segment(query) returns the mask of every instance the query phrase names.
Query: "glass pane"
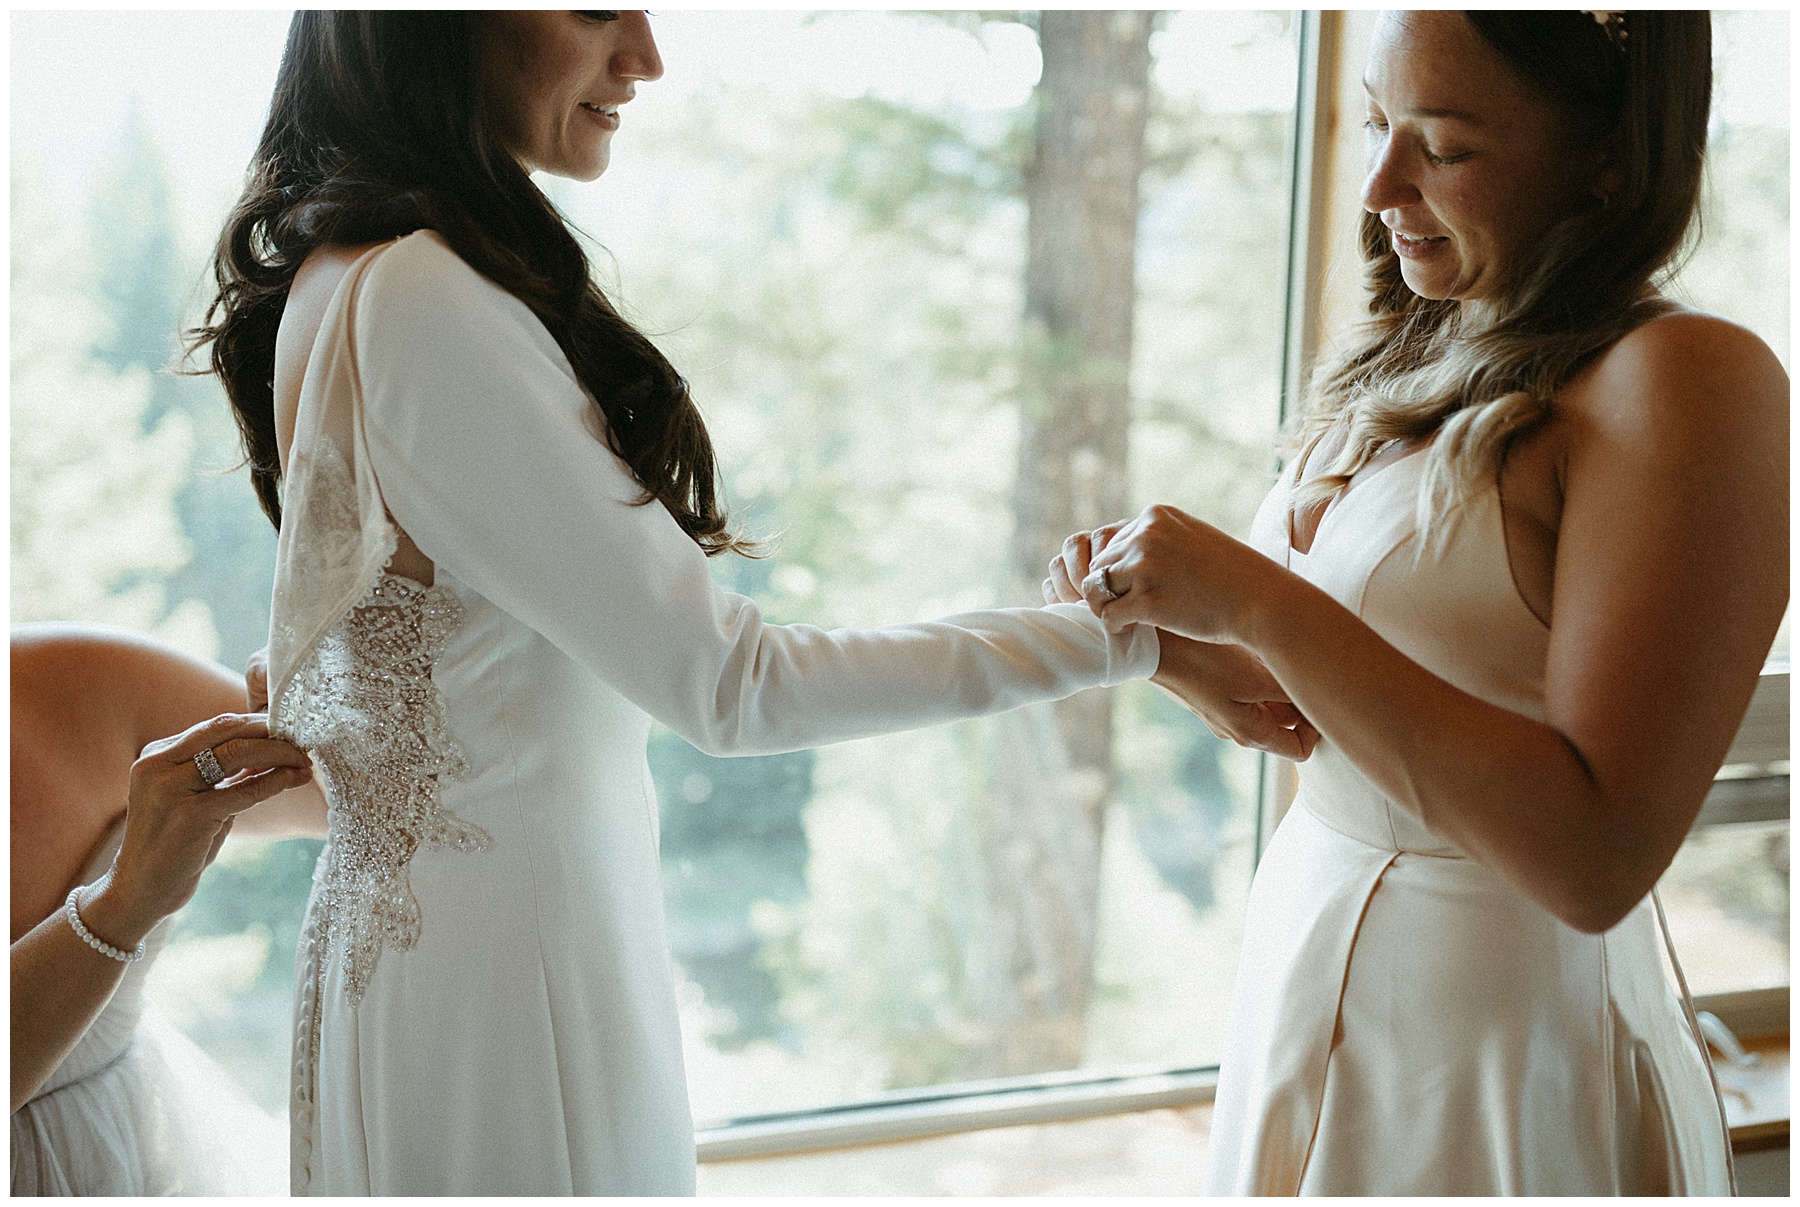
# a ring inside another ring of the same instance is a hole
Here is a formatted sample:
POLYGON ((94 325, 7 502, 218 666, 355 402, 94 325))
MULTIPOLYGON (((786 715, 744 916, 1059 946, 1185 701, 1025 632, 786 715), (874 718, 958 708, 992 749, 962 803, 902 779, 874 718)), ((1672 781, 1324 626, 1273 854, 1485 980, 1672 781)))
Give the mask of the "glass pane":
POLYGON ((1713 12, 1715 86, 1708 139, 1706 180, 1702 203, 1703 239, 1677 279, 1675 292, 1700 308, 1722 315, 1758 333, 1787 365, 1789 356, 1789 13, 1785 10, 1713 12))
MULTIPOLYGON (((1021 364, 1046 353, 1024 334, 1025 162, 1032 148, 1038 33, 995 14, 673 12, 655 18, 669 74, 644 88, 606 178, 592 186, 545 185, 595 241, 598 271, 691 379, 721 450, 730 500, 754 530, 778 536, 768 560, 718 562, 721 581, 756 597, 772 620, 858 626, 1038 599, 1011 569, 1020 412, 1033 398, 1021 364)), ((667 892, 695 1108, 701 1119, 842 1100, 913 1086, 1075 1068, 1216 1061, 1249 878, 1257 766, 1146 684, 1110 695, 1110 778, 1068 760, 1069 712, 1040 711, 769 759, 710 761, 660 731, 650 750, 662 804, 667 892)), ((96 619, 140 629, 235 666, 265 634, 274 537, 239 471, 230 417, 215 382, 163 374, 177 326, 198 320, 208 254, 256 140, 288 21, 285 12, 13 14, 13 619, 96 619)), ((1295 13, 1164 13, 1149 41, 1153 89, 1137 218, 1129 460, 1120 515, 1164 499, 1242 535, 1272 473, 1297 30, 1295 13)), ((160 1005, 274 1110, 284 1101, 292 944, 317 843, 236 843, 203 881, 153 979, 160 1005)))
MULTIPOLYGON (((261 129, 288 23, 288 12, 11 13, 11 620, 80 620, 139 629, 234 668, 266 641, 275 539, 241 471, 236 426, 214 380, 168 374, 179 327, 198 320, 207 261, 261 129)), ((294 949, 319 843, 232 841, 205 877, 150 975, 149 998, 271 1112, 285 1111, 294 949)))
MULTIPOLYGON (((1675 284, 1677 292, 1695 305, 1733 319, 1759 334, 1787 364, 1789 353, 1789 15, 1785 10, 1713 12, 1715 82, 1702 241, 1675 284)), ((1788 984, 1788 822, 1709 827, 1692 834, 1663 880, 1662 890, 1678 952, 1696 994, 1788 984)), ((1772 661, 1785 664, 1789 656, 1789 624, 1785 617, 1770 652, 1772 661)))
POLYGON ((1659 887, 1669 919, 1672 940, 1694 995, 1782 986, 1790 983, 1789 897, 1789 821, 1720 825, 1699 829, 1686 841, 1659 887))
MULTIPOLYGON (((893 14, 672 14, 657 18, 668 74, 595 188, 554 186, 559 203, 613 255, 625 295, 688 373, 720 440, 733 501, 760 531, 782 534, 769 560, 715 566, 779 620, 832 625, 889 622, 973 607, 1037 602, 1033 583, 1008 578, 1017 443, 1027 204, 1020 189, 1040 60, 1034 31, 1012 20, 893 14), (877 44, 881 55, 811 72, 793 69, 877 44)), ((911 1087, 1079 1068, 1210 1063, 1218 1058, 1250 871, 1257 764, 1148 686, 1113 693, 1111 798, 1097 805, 1046 710, 764 760, 708 760, 666 733, 653 740, 671 931, 683 979, 691 1094, 699 1120, 811 1106, 911 1087)), ((1128 495, 1122 513, 1165 499, 1242 535, 1269 482, 1275 425, 1297 23, 1292 14, 1169 14, 1151 40, 1156 92, 1139 224, 1128 495)))

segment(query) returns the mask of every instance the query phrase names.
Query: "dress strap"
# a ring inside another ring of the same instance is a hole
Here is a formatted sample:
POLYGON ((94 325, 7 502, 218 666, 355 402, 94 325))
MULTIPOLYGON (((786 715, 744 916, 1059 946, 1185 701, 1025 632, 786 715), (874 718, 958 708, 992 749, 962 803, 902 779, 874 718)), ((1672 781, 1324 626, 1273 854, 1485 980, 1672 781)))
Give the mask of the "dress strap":
POLYGON ((1674 947, 1659 890, 1653 887, 1651 895, 1664 947, 1677 981, 1685 1016, 1707 1072, 1714 1094, 1725 1145, 1726 1166, 1732 1197, 1739 1194, 1731 1152, 1731 1138, 1721 1088, 1685 977, 1674 947))

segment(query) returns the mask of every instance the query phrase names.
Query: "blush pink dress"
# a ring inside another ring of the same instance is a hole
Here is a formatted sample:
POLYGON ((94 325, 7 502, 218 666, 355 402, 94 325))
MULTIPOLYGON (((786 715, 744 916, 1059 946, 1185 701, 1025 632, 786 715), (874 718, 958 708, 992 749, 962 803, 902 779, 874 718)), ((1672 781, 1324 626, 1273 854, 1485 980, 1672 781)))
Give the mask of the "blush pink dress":
MULTIPOLYGON (((1211 1190, 1217 1194, 1514 1195, 1725 1194, 1731 1189, 1727 1134, 1711 1075, 1679 990, 1664 972, 1657 916, 1649 898, 1604 935, 1583 934, 1564 924, 1389 800, 1332 744, 1324 740, 1299 770, 1299 794, 1272 839, 1255 875, 1213 1130, 1211 1190)), ((1523 603, 1510 576, 1498 491, 1492 484, 1468 505, 1440 557, 1415 558, 1414 507, 1425 457, 1417 453, 1360 476, 1325 514, 1308 555, 1290 547, 1286 479, 1267 498, 1253 526, 1252 544, 1334 596, 1409 657, 1463 690, 1522 715, 1542 719, 1548 630, 1523 603)))

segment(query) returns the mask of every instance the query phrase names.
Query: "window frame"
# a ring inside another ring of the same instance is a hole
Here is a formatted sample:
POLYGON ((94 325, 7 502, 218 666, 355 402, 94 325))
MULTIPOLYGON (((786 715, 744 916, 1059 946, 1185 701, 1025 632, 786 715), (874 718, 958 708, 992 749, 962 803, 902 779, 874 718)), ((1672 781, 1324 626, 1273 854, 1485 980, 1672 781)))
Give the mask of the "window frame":
MULTIPOLYGON (((1299 31, 1299 75, 1290 148, 1290 213, 1279 419, 1289 419, 1328 333, 1362 312, 1360 272, 1342 261, 1344 249, 1355 250, 1362 174, 1362 85, 1348 48, 1366 45, 1377 13, 1369 11, 1304 10, 1299 31)), ((1056 1122, 1154 1109, 1189 1107, 1212 1102, 1217 1085, 1218 1065, 1102 1072, 1079 1070, 1000 1080, 925 1087, 815 1108, 739 1117, 695 1129, 699 1161, 722 1161, 927 1137, 987 1128, 1056 1122)), ((1694 826, 1789 819, 1787 751, 1789 670, 1784 662, 1766 668, 1743 728, 1694 826)), ((1702 996, 1694 1006, 1717 1015, 1737 1034, 1755 1036, 1786 1030, 1790 990, 1785 987, 1702 996)), ((1293 763, 1260 754, 1253 857, 1257 862, 1293 798, 1298 779, 1293 763)))
MULTIPOLYGON (((696 1128, 697 1158, 702 1162, 778 1155, 1016 1125, 1055 1122, 1154 1109, 1188 1107, 1212 1102, 1217 1084, 1217 1064, 1189 1067, 1067 1071, 990 1081, 930 1086, 815 1108, 742 1116, 696 1128)), ((1297 93, 1289 148, 1290 211, 1278 422, 1285 422, 1299 395, 1316 354, 1324 317, 1322 287, 1329 278, 1333 172, 1341 156, 1335 140, 1336 87, 1345 13, 1305 9, 1300 15, 1297 93)), ((1253 861, 1258 859, 1294 792, 1293 764, 1263 753, 1259 759, 1253 861)))

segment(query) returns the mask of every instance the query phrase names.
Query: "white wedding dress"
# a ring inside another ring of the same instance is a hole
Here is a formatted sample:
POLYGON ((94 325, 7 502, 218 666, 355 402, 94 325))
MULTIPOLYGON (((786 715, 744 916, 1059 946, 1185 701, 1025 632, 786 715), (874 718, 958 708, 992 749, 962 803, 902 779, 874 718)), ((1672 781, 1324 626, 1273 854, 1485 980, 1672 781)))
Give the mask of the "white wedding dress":
MULTIPOLYGON (((1215 1106, 1210 1190, 1219 1195, 1549 1195, 1726 1194, 1731 1187, 1727 1132, 1708 1066, 1676 986, 1665 976, 1653 903, 1647 900, 1601 936, 1571 929, 1385 797, 1335 746, 1323 740, 1299 770, 1300 790, 1259 864, 1248 903, 1243 952, 1215 1106)), ((1549 631, 1521 601, 1510 574, 1498 489, 1491 483, 1466 506, 1441 557, 1414 558, 1414 507, 1425 457, 1416 453, 1358 478, 1324 515, 1308 554, 1291 548, 1286 478, 1267 498, 1253 526, 1252 544, 1332 595, 1410 658, 1472 695, 1541 720, 1549 631)))
MULTIPOLYGON (((145 980, 168 936, 172 920, 165 920, 148 935, 146 957, 128 967, 107 1005, 34 1097, 11 1117, 13 1196, 66 1195, 281 1195, 286 1193, 286 1145, 280 1123, 252 1103, 228 1075, 144 1001, 145 980)), ((81 877, 89 883, 108 868, 124 832, 122 822, 97 849, 81 877)))
POLYGON ((863 632, 765 625, 753 602, 717 589, 699 549, 637 486, 601 440, 594 409, 547 331, 519 301, 470 269, 432 232, 420 232, 371 250, 344 277, 309 355, 286 482, 271 640, 272 728, 315 750, 332 813, 299 958, 292 1126, 296 1194, 692 1194, 694 1155, 658 869, 658 811, 644 752, 652 716, 711 753, 770 753, 990 712, 1151 674, 1158 658, 1153 631, 1109 637, 1084 606, 1003 610, 863 632), (429 588, 384 572, 396 540, 388 514, 436 566, 429 588))

